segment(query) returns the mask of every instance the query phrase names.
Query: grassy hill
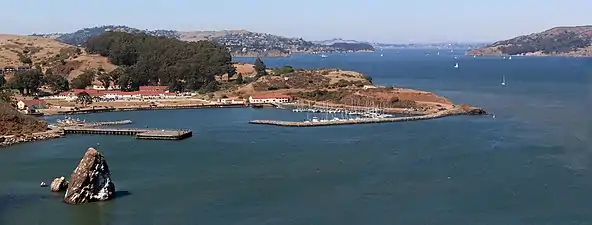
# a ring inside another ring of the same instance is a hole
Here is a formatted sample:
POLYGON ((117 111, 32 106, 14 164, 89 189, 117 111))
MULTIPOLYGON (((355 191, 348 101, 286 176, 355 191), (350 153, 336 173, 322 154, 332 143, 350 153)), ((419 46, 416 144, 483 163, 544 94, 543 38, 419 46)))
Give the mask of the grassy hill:
POLYGON ((53 39, 33 36, 25 36, 4 34, 0 34, 0 67, 13 66, 22 66, 26 64, 27 59, 30 59, 32 65, 38 66, 43 70, 50 69, 57 74, 67 75, 71 79, 82 73, 86 70, 92 68, 97 68, 101 67, 107 71, 111 71, 116 67, 107 60, 107 58, 96 54, 88 54, 81 48, 59 42, 53 39))
POLYGON ((592 25, 585 26, 565 27, 556 27, 542 32, 525 35, 502 41, 499 41, 485 47, 469 51, 469 55, 546 55, 569 56, 592 57, 592 25))
POLYGON ((0 136, 8 135, 29 134, 39 132, 43 132, 47 130, 47 123, 44 121, 31 116, 25 115, 19 112, 8 103, 0 102, 0 136))

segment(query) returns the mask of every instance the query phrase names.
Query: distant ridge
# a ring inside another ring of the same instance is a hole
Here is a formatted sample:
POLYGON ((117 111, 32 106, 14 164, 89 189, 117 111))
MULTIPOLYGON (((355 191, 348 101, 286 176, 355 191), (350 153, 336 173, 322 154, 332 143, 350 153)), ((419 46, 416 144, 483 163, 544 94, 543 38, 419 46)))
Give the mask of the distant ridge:
POLYGON ((54 39, 60 42, 77 46, 82 46, 92 37, 97 36, 108 31, 116 31, 134 33, 143 33, 156 36, 161 36, 179 39, 185 41, 197 41, 206 40, 213 41, 226 46, 234 57, 252 57, 256 56, 269 57, 279 57, 288 56, 293 53, 316 53, 327 52, 350 51, 363 51, 368 50, 367 46, 331 45, 324 45, 315 43, 299 38, 290 38, 264 33, 260 33, 243 30, 198 31, 153 30, 142 30, 121 25, 108 25, 89 28, 84 28, 71 33, 33 34, 31 36, 39 36, 54 39))
POLYGON ((545 56, 549 55, 562 56, 587 57, 592 57, 592 25, 586 25, 582 26, 564 26, 552 28, 542 32, 519 36, 511 39, 496 42, 481 48, 469 51, 468 54, 473 55, 532 55, 545 56))

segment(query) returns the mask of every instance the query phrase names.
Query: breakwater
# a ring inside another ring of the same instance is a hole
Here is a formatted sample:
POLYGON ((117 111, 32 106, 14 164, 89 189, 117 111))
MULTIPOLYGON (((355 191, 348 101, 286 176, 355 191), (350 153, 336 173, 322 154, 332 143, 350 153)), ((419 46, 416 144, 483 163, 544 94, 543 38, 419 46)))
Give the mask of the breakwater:
POLYGON ((479 109, 477 110, 482 110, 477 113, 472 110, 452 110, 442 111, 435 113, 425 115, 415 116, 398 117, 390 118, 364 118, 350 119, 330 120, 308 121, 299 122, 291 121, 269 120, 253 120, 248 123, 252 124, 271 125, 277 126, 298 127, 311 127, 326 126, 345 125, 362 124, 379 123, 402 122, 435 119, 449 116, 462 115, 481 115, 486 114, 484 110, 479 109))

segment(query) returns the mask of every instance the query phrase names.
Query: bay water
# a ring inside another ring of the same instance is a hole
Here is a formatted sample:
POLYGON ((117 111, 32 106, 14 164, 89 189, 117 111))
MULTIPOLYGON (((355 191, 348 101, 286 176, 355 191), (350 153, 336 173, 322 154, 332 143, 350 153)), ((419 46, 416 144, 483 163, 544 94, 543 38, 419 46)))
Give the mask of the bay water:
MULTIPOLYGON (((46 224, 75 225, 166 224, 448 224, 505 224, 555 224, 559 225, 592 224, 592 145, 591 140, 592 62, 590 58, 534 57, 514 57, 510 60, 494 57, 472 57, 450 53, 437 55, 435 50, 386 50, 373 53, 329 54, 326 59, 316 55, 297 55, 289 58, 263 59, 269 68, 288 65, 299 68, 338 68, 358 71, 371 76, 375 84, 422 89, 447 97, 456 103, 466 103, 484 108, 497 116, 462 116, 415 122, 307 128, 293 128, 252 125, 247 122, 254 119, 304 120, 306 114, 277 109, 202 109, 117 112, 76 116, 89 121, 134 120, 130 127, 185 128, 194 130, 194 137, 181 141, 159 141, 137 140, 130 136, 72 135, 65 138, 22 144, 0 149, 0 225, 46 224), (38 187, 41 181, 50 182, 53 177, 69 176, 88 147, 95 147, 106 156, 119 197, 111 201, 74 206, 61 202, 62 195, 50 193, 48 189, 38 187), (506 86, 501 86, 502 76, 506 77, 506 86)), ((253 59, 240 58, 235 60, 252 63, 253 59)), ((60 116, 46 118, 53 122, 60 116)))

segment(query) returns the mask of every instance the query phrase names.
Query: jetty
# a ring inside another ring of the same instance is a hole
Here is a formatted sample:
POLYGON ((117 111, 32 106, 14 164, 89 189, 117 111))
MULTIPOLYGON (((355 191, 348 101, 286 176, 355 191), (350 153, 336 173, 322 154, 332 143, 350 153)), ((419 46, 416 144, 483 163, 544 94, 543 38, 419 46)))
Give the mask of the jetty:
POLYGON ((394 117, 380 118, 376 117, 372 118, 339 119, 331 120, 304 121, 300 122, 294 121, 266 120, 253 120, 248 123, 252 124, 271 125, 275 126, 296 127, 313 127, 324 126, 347 125, 359 124, 382 123, 400 122, 413 121, 426 120, 458 115, 482 115, 486 113, 485 111, 481 111, 477 112, 473 111, 448 110, 446 111, 442 111, 430 114, 416 116, 394 117))
POLYGON ((134 136, 138 139, 159 140, 181 140, 192 136, 192 130, 184 130, 146 129, 124 128, 117 129, 113 128, 105 128, 83 127, 66 127, 62 130, 64 134, 85 134, 108 135, 125 135, 134 136))

